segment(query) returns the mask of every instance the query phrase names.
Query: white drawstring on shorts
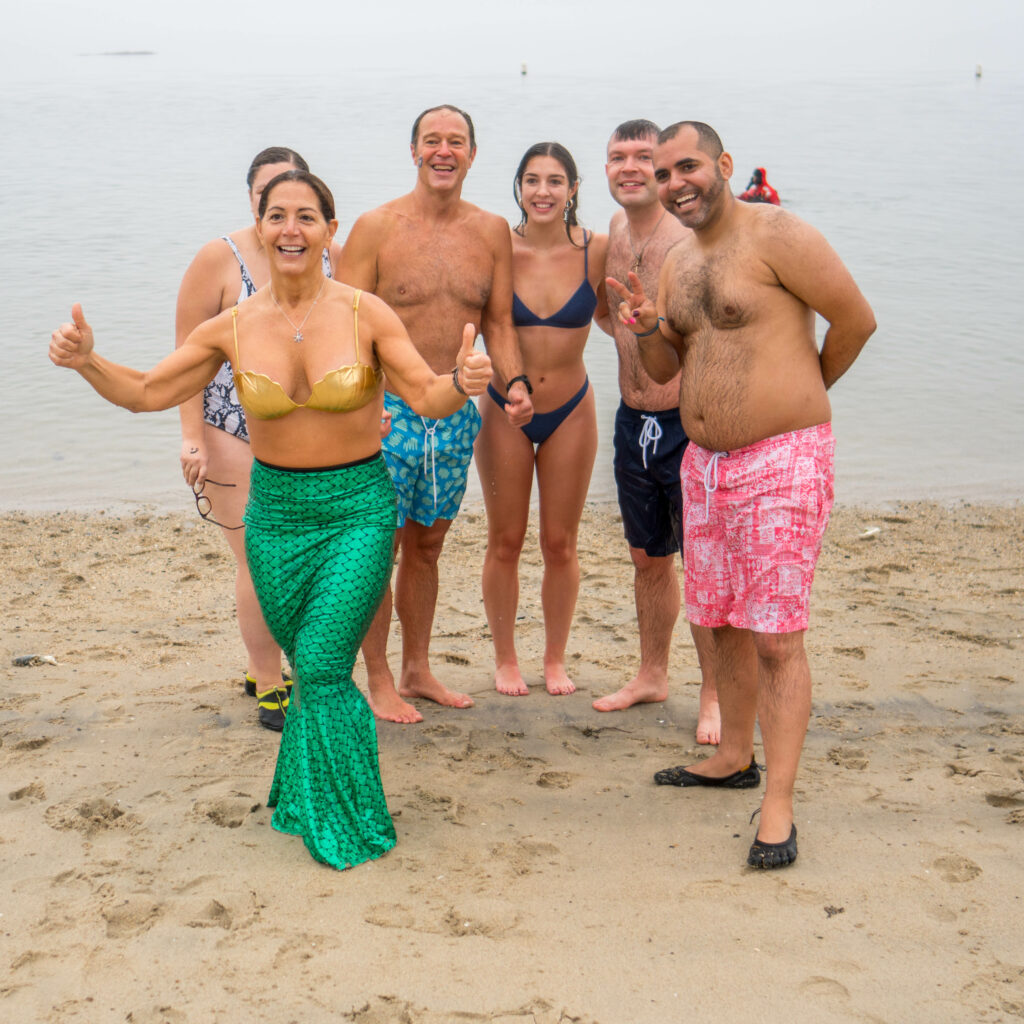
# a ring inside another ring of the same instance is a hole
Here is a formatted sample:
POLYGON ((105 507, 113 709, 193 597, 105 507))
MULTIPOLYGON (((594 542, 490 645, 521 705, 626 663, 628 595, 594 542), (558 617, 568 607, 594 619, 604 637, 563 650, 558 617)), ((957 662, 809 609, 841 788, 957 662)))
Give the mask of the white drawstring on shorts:
POLYGON ((647 445, 652 444, 652 454, 656 454, 658 441, 662 436, 662 429, 656 417, 641 414, 643 424, 638 443, 642 451, 644 469, 647 469, 647 445))
POLYGON ((718 474, 718 463, 720 459, 728 457, 728 452, 720 451, 715 451, 711 456, 706 466, 704 473, 704 484, 706 495, 706 518, 710 513, 710 497, 713 492, 717 490, 719 485, 718 474))
POLYGON ((421 416, 421 421, 423 424, 425 432, 424 445, 424 472, 426 472, 427 464, 427 447, 429 442, 430 465, 430 469, 433 485, 434 508, 437 509, 437 488, 435 458, 436 450, 436 439, 435 434, 440 421, 435 420, 433 425, 428 426, 427 419, 421 416))

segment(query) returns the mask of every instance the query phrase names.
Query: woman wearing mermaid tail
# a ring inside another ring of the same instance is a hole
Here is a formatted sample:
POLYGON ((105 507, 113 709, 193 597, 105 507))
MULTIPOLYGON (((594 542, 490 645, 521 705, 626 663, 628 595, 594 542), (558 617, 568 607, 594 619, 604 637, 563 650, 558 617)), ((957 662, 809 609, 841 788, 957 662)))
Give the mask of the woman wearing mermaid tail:
MULTIPOLYGON (((244 685, 247 693, 257 698, 258 722, 267 729, 282 730, 289 699, 290 683, 282 684, 281 651, 264 622, 246 564, 244 529, 239 528, 247 499, 252 459, 245 413, 234 386, 232 364, 225 362, 201 394, 182 403, 179 409, 182 435, 181 462, 184 479, 195 492, 206 521, 219 525, 236 561, 235 600, 237 619, 247 658, 244 685)), ((186 271, 178 293, 176 315, 176 346, 181 346, 198 325, 248 298, 269 280, 268 257, 261 244, 255 221, 262 192, 269 180, 290 169, 310 170, 301 155, 287 147, 267 147, 254 157, 245 176, 253 221, 244 228, 204 244, 186 271)), ((341 248, 336 243, 323 253, 324 271, 329 278, 341 248)))
POLYGON ((582 358, 593 315, 604 313, 604 270, 607 236, 586 232, 576 221, 579 182, 574 159, 561 144, 548 142, 533 145, 522 158, 514 180, 514 194, 522 214, 521 224, 512 231, 514 300, 513 313, 534 408, 534 419, 521 429, 510 426, 504 413, 504 393, 512 382, 494 381, 488 389, 490 400, 481 401, 482 426, 474 447, 487 512, 488 540, 483 573, 483 599, 494 642, 496 690, 509 696, 524 696, 529 692, 520 669, 513 639, 518 602, 518 564, 528 522, 532 481, 536 472, 539 499, 540 543, 544 566, 541 596, 545 626, 544 681, 550 695, 569 694, 576 689, 566 670, 566 649, 579 586, 577 534, 597 449, 597 430, 594 397, 582 358))
POLYGON ((394 845, 395 835, 380 783, 374 717, 351 677, 355 656, 389 578, 396 516, 394 490, 380 454, 380 389, 385 371, 396 392, 416 411, 433 419, 452 414, 470 394, 481 394, 492 374, 488 357, 473 349, 477 325, 466 324, 457 364, 450 374, 435 375, 417 353, 397 316, 381 301, 324 276, 321 255, 337 231, 333 198, 323 182, 306 172, 293 169, 269 181, 260 200, 257 231, 269 261, 270 282, 249 300, 199 325, 177 350, 147 373, 112 364, 94 352, 92 331, 76 303, 72 321, 53 331, 49 355, 54 364, 76 370, 104 399, 138 412, 169 408, 199 393, 228 359, 234 367, 234 382, 247 417, 254 462, 246 514, 246 557, 266 623, 294 669, 295 685, 268 804, 275 807, 272 825, 282 833, 301 835, 313 858, 341 869, 380 856, 394 845))

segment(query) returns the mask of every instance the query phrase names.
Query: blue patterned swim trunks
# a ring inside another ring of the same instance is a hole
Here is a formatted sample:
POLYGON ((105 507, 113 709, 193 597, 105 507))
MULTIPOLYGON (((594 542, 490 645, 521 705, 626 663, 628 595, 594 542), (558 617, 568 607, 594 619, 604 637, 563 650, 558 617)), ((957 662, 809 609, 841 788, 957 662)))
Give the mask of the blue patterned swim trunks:
POLYGON ((389 392, 385 392, 385 408, 392 416, 391 433, 382 441, 382 450, 397 493, 398 528, 409 518, 425 526, 432 526, 437 519, 455 519, 466 489, 475 438, 480 428, 481 419, 474 402, 468 401, 458 412, 439 420, 428 420, 415 413, 403 400, 389 392))

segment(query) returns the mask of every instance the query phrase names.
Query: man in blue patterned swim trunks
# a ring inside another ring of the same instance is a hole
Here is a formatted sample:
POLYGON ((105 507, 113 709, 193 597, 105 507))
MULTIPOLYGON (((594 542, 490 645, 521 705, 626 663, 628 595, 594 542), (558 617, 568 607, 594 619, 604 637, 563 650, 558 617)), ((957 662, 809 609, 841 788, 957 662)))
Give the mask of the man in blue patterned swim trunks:
POLYGON ((418 415, 397 395, 385 392, 385 409, 391 416, 391 430, 381 447, 394 483, 398 500, 398 524, 401 528, 409 519, 430 528, 439 520, 454 520, 466 489, 475 438, 480 428, 480 415, 473 403, 468 401, 456 414, 441 420, 428 420, 418 415))
MULTIPOLYGON (((439 374, 452 371, 463 326, 472 321, 482 333, 499 382, 508 386, 506 410, 513 425, 523 426, 533 414, 512 317, 511 246, 507 222, 460 199, 462 184, 477 152, 472 119, 458 108, 444 105, 424 111, 412 126, 411 153, 418 177, 412 192, 361 216, 351 228, 335 276, 353 286, 374 292, 395 310, 424 360, 439 374)), ((392 611, 392 592, 387 593, 363 645, 372 709, 379 718, 400 723, 420 722, 422 715, 405 697, 424 697, 446 706, 465 708, 474 703, 469 696, 449 690, 431 673, 428 655, 438 588, 437 565, 445 537, 463 497, 480 415, 472 403, 444 421, 422 420, 389 391, 384 400, 393 426, 382 447, 398 494, 398 566, 393 603, 402 624, 402 664, 397 687, 385 655, 392 611)))

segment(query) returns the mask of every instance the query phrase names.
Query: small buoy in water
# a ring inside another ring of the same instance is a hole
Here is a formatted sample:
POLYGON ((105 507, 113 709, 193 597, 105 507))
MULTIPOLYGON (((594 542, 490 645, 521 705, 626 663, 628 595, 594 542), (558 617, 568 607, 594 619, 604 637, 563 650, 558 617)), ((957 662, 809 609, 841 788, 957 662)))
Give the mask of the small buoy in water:
POLYGON ((527 73, 527 65, 524 61, 521 65, 521 75, 525 76, 527 73))
MULTIPOLYGON (((975 78, 982 78, 982 66, 977 63, 975 71, 975 78)), ((524 67, 525 69, 525 64, 524 67)))

